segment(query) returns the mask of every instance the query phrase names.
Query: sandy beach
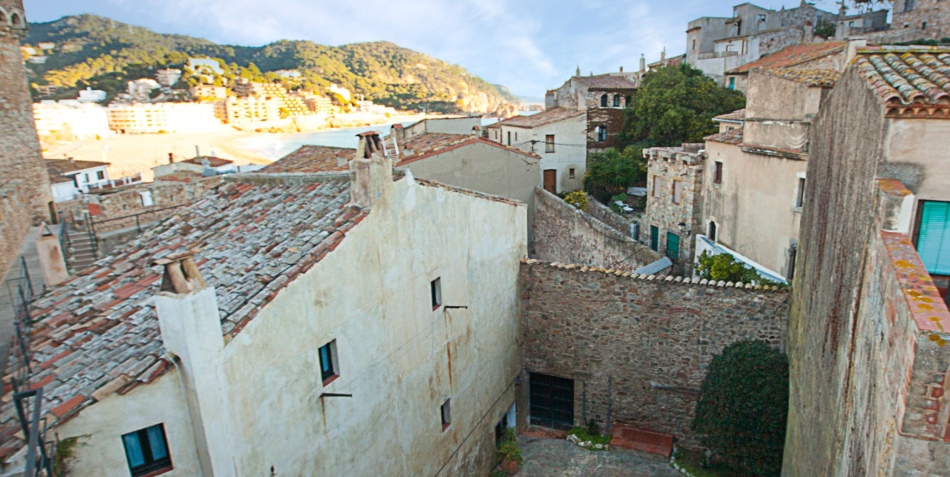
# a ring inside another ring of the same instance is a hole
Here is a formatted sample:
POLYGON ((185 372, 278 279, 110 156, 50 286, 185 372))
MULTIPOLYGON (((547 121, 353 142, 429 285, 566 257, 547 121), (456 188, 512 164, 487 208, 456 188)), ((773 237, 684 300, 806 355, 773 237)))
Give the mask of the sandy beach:
MULTIPOLYGON (((110 163, 109 176, 114 179, 141 173, 145 181, 153 180, 151 168, 168 162, 168 153, 173 153, 177 159, 187 159, 196 156, 196 146, 201 155, 212 155, 234 161, 238 164, 267 164, 296 148, 299 144, 308 142, 307 138, 324 133, 333 133, 334 129, 311 133, 278 134, 241 131, 223 125, 218 132, 183 134, 153 134, 115 135, 98 139, 92 138, 73 142, 44 145, 43 156, 49 159, 59 159, 71 157, 77 160, 105 161, 110 163)), ((422 119, 420 115, 386 118, 381 124, 400 122, 406 123, 422 119)))

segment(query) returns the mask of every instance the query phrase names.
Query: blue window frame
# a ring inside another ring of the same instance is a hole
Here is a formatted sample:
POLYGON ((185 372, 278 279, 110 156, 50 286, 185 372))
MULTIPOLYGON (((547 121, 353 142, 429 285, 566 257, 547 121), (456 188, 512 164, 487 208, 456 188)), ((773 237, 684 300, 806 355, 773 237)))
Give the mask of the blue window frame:
POLYGON ((163 424, 153 426, 130 433, 122 435, 122 439, 131 475, 136 477, 172 468, 172 464, 164 431, 163 424))
POLYGON ((925 267, 930 274, 943 276, 950 275, 950 202, 924 201, 921 207, 918 229, 917 247, 918 253, 925 267))

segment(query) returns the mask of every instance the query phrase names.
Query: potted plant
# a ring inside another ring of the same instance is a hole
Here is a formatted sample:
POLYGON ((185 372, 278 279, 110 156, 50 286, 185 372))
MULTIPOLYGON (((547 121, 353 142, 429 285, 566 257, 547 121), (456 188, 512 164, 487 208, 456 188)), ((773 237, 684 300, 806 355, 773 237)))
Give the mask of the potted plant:
POLYGON ((500 469, 508 476, 512 476, 518 473, 521 464, 523 460, 518 446, 516 433, 514 429, 507 429, 500 445, 496 453, 500 469))

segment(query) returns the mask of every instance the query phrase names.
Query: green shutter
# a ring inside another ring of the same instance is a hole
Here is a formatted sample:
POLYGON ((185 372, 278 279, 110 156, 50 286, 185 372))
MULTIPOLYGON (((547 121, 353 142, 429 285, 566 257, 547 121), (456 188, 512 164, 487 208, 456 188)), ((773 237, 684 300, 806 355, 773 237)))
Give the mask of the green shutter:
POLYGON ((680 237, 676 234, 668 231, 667 238, 667 256, 672 260, 678 260, 679 256, 679 241, 680 237))
POLYGON ((938 202, 928 201, 923 203, 917 246, 918 252, 923 263, 928 272, 934 275, 950 275, 950 202, 938 202))

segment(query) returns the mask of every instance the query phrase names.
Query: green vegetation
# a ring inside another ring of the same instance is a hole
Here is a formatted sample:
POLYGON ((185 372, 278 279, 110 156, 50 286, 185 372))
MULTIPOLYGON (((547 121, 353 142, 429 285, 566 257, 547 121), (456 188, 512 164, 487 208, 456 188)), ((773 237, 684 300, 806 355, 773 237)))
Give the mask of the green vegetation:
POLYGON ((586 193, 582 191, 575 191, 563 195, 563 199, 564 201, 581 210, 586 210, 589 203, 589 199, 586 193))
POLYGON ((54 452, 53 461, 54 473, 58 476, 68 476, 70 473, 69 462, 74 456, 75 448, 78 442, 78 437, 73 437, 60 440, 56 443, 54 452))
POLYGON ((785 284, 764 278, 755 270, 727 253, 712 255, 704 250, 698 258, 698 263, 696 267, 696 272, 699 277, 706 280, 748 283, 766 286, 774 286, 785 287, 785 284))
POLYGON ((692 427, 701 437, 702 444, 714 453, 714 464, 741 474, 768 477, 780 475, 786 429, 789 386, 788 360, 785 355, 759 341, 741 341, 728 346, 712 359, 702 386, 692 427))
POLYGON ((578 442, 587 443, 585 442, 590 442, 590 446, 583 446, 589 450, 606 450, 611 440, 611 436, 607 436, 599 434, 599 430, 592 420, 587 426, 575 426, 568 432, 568 436, 575 436, 578 442), (596 449, 597 443, 605 447, 601 449, 596 449))
POLYGON ((42 42, 53 42, 57 47, 43 53, 48 56, 46 64, 28 65, 37 74, 33 86, 52 85, 63 88, 61 95, 74 97, 76 91, 88 86, 107 91, 111 97, 124 90, 129 79, 154 76, 155 69, 170 67, 183 69, 183 76, 176 88, 186 88, 196 85, 204 75, 215 85, 231 84, 237 78, 280 83, 289 89, 324 93, 329 84, 337 84, 378 103, 402 109, 427 108, 432 111, 453 112, 472 107, 471 101, 482 93, 488 97, 487 103, 475 105, 492 111, 510 107, 509 102, 518 102, 508 90, 488 83, 462 68, 388 42, 357 43, 335 47, 320 45, 312 42, 281 40, 262 47, 250 47, 219 45, 207 40, 180 35, 161 34, 94 15, 68 16, 52 22, 32 24, 23 44, 35 46, 42 42), (206 71, 191 71, 186 67, 189 57, 209 57, 215 60, 224 72, 220 75, 206 71), (302 74, 296 78, 282 78, 274 71, 283 70, 298 70, 302 74))
POLYGON ((645 163, 642 159, 642 149, 636 146, 631 146, 621 151, 611 148, 599 153, 591 153, 588 157, 588 166, 584 181, 584 190, 600 202, 608 203, 613 196, 627 192, 627 188, 645 179, 646 172, 645 163))
POLYGON ((819 23, 814 30, 814 34, 823 38, 828 39, 834 37, 836 30, 836 24, 823 18, 819 23))
POLYGON ((499 462, 510 461, 515 461, 520 465, 523 461, 517 439, 517 435, 514 428, 510 428, 505 431, 501 444, 496 452, 496 457, 499 462))

